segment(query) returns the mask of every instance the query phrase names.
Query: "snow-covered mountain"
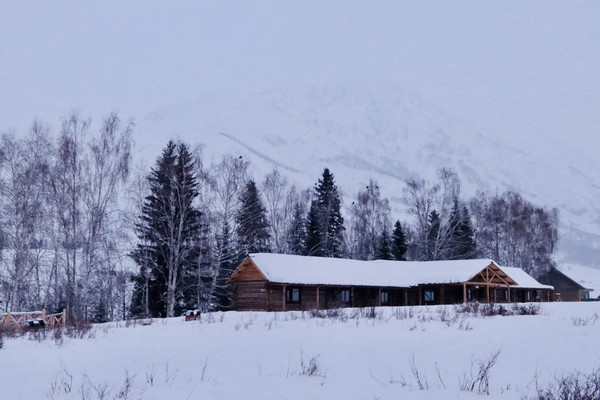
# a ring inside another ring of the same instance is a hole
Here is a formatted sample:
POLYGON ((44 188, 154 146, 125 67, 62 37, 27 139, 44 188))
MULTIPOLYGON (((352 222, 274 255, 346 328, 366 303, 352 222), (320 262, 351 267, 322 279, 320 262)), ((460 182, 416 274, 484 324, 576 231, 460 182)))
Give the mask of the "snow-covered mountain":
POLYGON ((253 92, 231 95, 219 95, 191 100, 159 109, 138 122, 139 152, 148 155, 158 155, 166 137, 173 135, 192 143, 204 143, 204 156, 207 162, 216 161, 225 153, 241 155, 250 160, 257 180, 276 167, 292 181, 304 187, 312 187, 325 167, 331 168, 348 204, 371 177, 376 178, 384 195, 391 199, 396 214, 400 215, 406 208, 400 200, 406 178, 420 177, 433 180, 438 168, 449 167, 458 172, 463 181, 464 195, 469 196, 480 190, 493 193, 511 189, 520 191, 536 204, 560 208, 562 224, 561 248, 572 261, 589 262, 600 253, 600 209, 594 201, 600 197, 600 164, 572 145, 569 138, 548 140, 539 139, 509 143, 479 131, 450 117, 441 109, 399 86, 391 84, 368 85, 357 83, 306 86, 299 89, 253 92))
POLYGON ((399 202, 404 178, 417 176, 432 179, 440 166, 451 167, 460 172, 466 196, 480 189, 500 192, 508 188, 520 190, 535 203, 561 209, 561 248, 567 259, 593 266, 600 256, 600 162, 596 157, 600 146, 600 23, 600 2, 589 0, 573 4, 541 0, 477 3, 460 1, 446 3, 406 2, 379 3, 356 1, 250 2, 235 0, 223 3, 203 2, 168 4, 157 1, 122 2, 110 0, 91 5, 71 0, 57 3, 27 4, 0 2, 0 129, 26 130, 35 116, 57 127, 61 117, 76 107, 96 120, 113 109, 136 121, 137 156, 151 163, 169 138, 175 136, 193 144, 203 143, 207 163, 231 152, 251 159, 256 180, 276 165, 293 181, 305 187, 312 186, 325 166, 331 168, 348 202, 369 177, 377 178, 385 195, 392 199, 396 214, 403 209, 399 202))

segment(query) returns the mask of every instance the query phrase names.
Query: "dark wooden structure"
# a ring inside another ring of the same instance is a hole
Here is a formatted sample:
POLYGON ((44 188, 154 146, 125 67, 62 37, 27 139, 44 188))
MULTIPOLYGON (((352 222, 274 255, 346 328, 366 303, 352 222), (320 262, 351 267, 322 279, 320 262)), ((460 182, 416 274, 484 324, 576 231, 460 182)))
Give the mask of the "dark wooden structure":
POLYGON ((553 301, 580 301, 589 299, 592 289, 586 288, 562 272, 555 268, 552 268, 551 270, 539 277, 538 281, 545 284, 554 286, 553 301))
MULTIPOLYGON (((326 283, 318 284, 281 279, 277 280, 269 279, 254 261, 251 255, 245 259, 232 275, 230 279, 234 286, 234 309, 241 311, 259 310, 266 311, 283 311, 321 309, 340 307, 360 307, 453 304, 471 301, 494 303, 541 301, 550 301, 552 288, 540 284, 527 275, 534 284, 527 287, 519 286, 516 281, 493 262, 486 265, 479 272, 462 282, 442 283, 423 283, 400 285, 396 284, 387 286, 383 285, 337 284, 326 283)), ((395 262, 397 267, 402 268, 402 262, 395 262)))

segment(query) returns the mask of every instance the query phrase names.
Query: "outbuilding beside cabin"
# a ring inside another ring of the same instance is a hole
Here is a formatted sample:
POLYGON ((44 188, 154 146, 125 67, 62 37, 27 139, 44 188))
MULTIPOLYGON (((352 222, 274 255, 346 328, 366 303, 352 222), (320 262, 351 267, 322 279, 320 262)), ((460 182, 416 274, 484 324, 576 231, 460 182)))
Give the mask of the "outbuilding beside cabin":
POLYGON ((554 287, 553 300, 556 301, 581 301, 590 299, 590 293, 593 289, 586 288, 567 275, 555 268, 552 269, 539 277, 539 281, 554 287))

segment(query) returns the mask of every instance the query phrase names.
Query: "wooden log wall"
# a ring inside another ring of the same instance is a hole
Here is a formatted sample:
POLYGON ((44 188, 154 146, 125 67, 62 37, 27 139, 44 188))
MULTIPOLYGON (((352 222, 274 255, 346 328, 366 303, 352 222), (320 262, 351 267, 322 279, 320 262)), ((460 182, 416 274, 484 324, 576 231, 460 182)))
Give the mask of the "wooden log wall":
POLYGON ((285 285, 268 284, 268 299, 267 303, 266 310, 271 311, 285 311, 285 285))
POLYGON ((241 311, 267 310, 268 302, 267 283, 264 281, 244 281, 242 282, 236 282, 234 290, 234 299, 235 309, 241 311))

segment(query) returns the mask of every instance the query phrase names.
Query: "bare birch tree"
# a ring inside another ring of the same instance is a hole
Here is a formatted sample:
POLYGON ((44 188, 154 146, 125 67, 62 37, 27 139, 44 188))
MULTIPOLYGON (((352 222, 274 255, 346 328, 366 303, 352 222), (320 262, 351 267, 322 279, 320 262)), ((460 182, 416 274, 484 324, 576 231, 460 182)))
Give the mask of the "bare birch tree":
POLYGON ((378 184, 374 179, 370 179, 369 184, 363 189, 358 192, 357 199, 351 204, 351 214, 350 229, 352 254, 353 258, 365 260, 370 260, 374 259, 381 245, 381 238, 383 234, 389 232, 391 224, 390 215, 391 211, 388 200, 381 197, 378 184))
POLYGON ((47 272, 44 268, 46 221, 45 217, 48 213, 46 207, 46 186, 48 167, 48 157, 51 147, 48 137, 48 128, 35 120, 28 137, 18 140, 13 133, 4 133, 1 139, 0 166, 0 219, 2 223, 2 235, 6 254, 1 258, 5 277, 3 281, 7 295, 5 301, 5 307, 17 310, 28 304, 33 304, 37 307, 44 307, 49 298, 46 290, 47 272))
POLYGON ((71 113, 63 122, 51 178, 52 199, 57 220, 62 256, 57 255, 57 262, 64 265, 66 280, 64 302, 68 317, 71 321, 83 317, 83 311, 80 301, 80 285, 78 278, 81 251, 83 246, 83 235, 81 222, 83 187, 83 175, 87 168, 84 153, 84 141, 90 126, 90 119, 85 119, 77 113, 71 113))
POLYGON ((85 317, 89 318, 91 313, 95 314, 96 322, 104 322, 109 316, 104 317, 98 313, 98 307, 112 317, 117 280, 123 280, 120 267, 124 238, 122 234, 124 230, 118 202, 119 191, 126 182, 130 172, 132 121, 122 127, 120 119, 115 112, 104 118, 98 137, 93 138, 89 144, 89 161, 86 165, 87 170, 84 176, 82 199, 83 248, 82 252, 83 260, 83 287, 86 297, 84 302, 96 310, 90 311, 86 305, 85 317))

